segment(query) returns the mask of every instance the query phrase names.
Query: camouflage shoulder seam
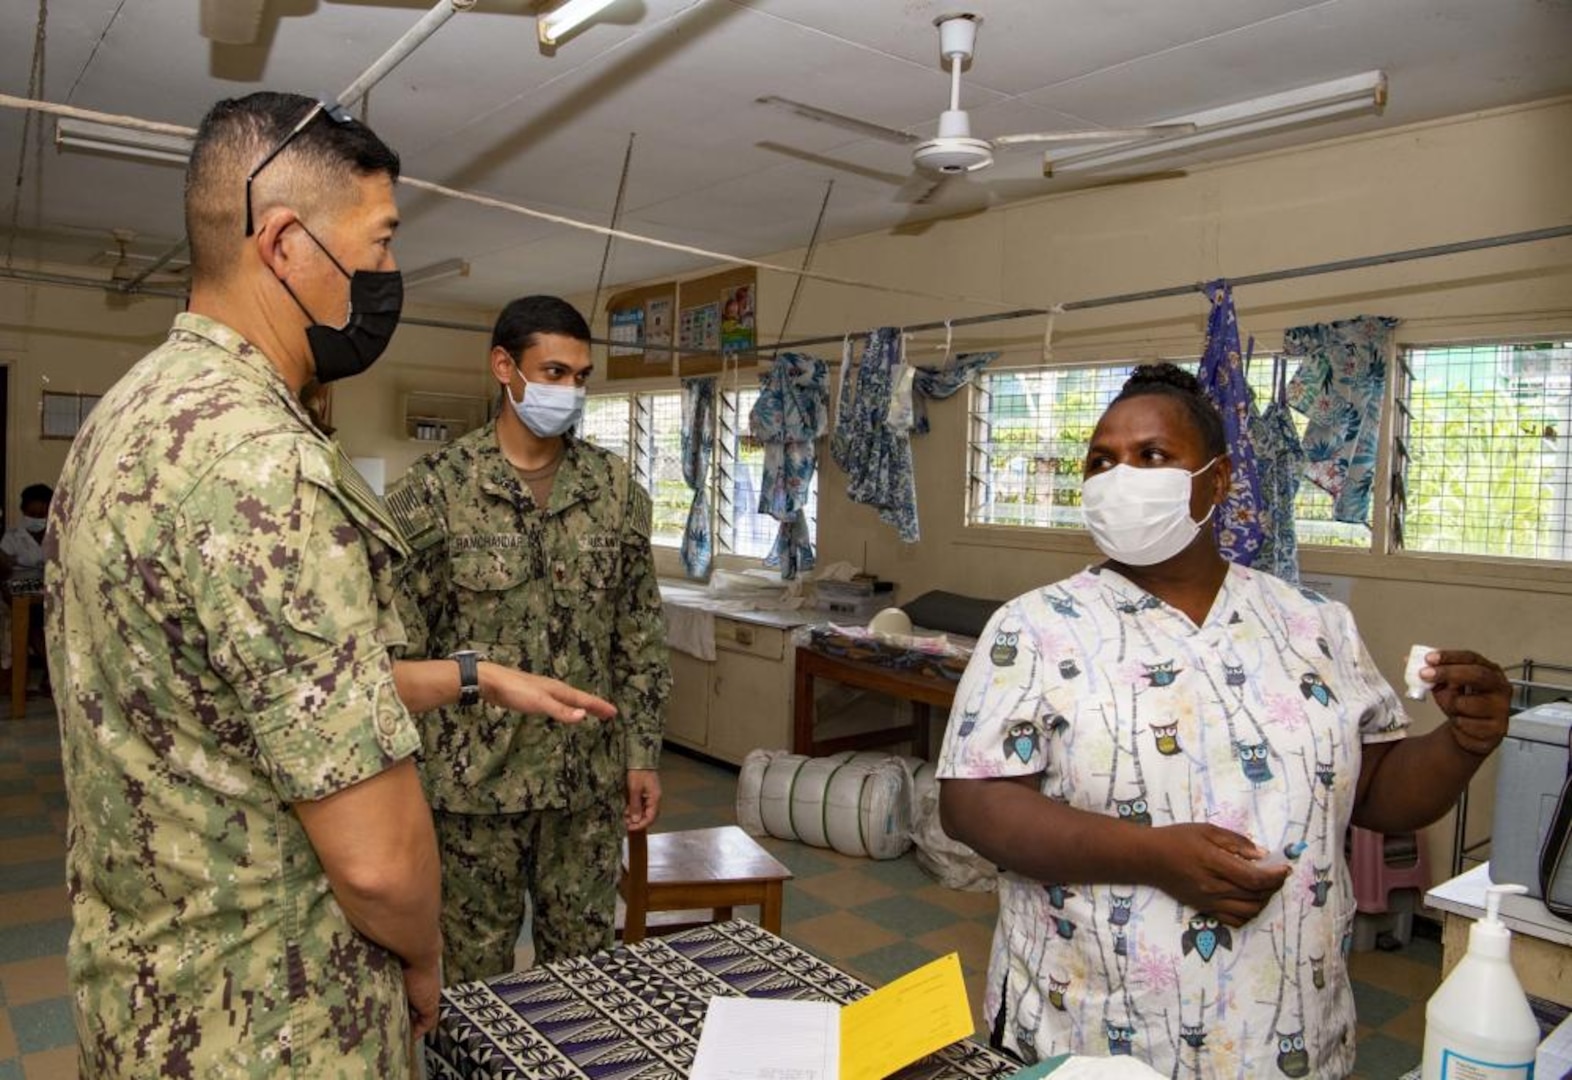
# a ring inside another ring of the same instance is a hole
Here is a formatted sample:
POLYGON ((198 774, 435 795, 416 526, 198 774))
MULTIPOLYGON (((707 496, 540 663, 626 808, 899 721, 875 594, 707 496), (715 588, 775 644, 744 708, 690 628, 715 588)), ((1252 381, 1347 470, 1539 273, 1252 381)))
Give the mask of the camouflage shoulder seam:
POLYGON ((384 500, 390 514, 403 533, 405 541, 414 552, 421 552, 438 543, 443 537, 441 521, 430 505, 430 496, 425 474, 416 467, 387 494, 384 500))

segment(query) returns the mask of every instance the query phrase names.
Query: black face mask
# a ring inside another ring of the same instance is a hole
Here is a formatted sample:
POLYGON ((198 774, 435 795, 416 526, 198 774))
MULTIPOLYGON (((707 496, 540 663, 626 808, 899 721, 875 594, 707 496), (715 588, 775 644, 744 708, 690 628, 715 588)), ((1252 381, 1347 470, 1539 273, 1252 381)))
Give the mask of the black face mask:
POLYGON ((343 328, 320 324, 284 281, 279 281, 312 323, 305 332, 313 356, 316 380, 324 384, 362 373, 370 367, 386 349, 397 326, 402 308, 403 283, 400 271, 377 271, 355 270, 352 275, 303 224, 296 222, 350 282, 350 310, 343 328))

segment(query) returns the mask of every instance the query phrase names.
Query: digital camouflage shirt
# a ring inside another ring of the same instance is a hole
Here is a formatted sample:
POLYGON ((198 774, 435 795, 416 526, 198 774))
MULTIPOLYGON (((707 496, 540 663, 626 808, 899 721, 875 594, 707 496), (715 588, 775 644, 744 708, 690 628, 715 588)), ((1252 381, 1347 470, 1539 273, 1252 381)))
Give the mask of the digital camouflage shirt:
POLYGON ((662 614, 650 543, 651 505, 648 494, 631 479, 625 462, 599 447, 569 437, 547 508, 540 508, 498 447, 495 425, 490 423, 417 462, 387 498, 414 552, 401 579, 400 610, 409 633, 408 656, 443 657, 458 649, 473 649, 497 663, 556 678, 615 703, 618 717, 566 726, 541 716, 523 716, 489 705, 438 710, 420 716, 424 786, 435 808, 457 813, 506 813, 546 809, 580 809, 594 800, 622 797, 626 770, 657 767, 670 677, 662 614))
POLYGON ((402 641, 391 577, 402 540, 374 497, 308 418, 265 356, 219 322, 185 313, 178 317, 168 341, 137 364, 99 403, 75 440, 55 495, 47 542, 48 656, 61 720, 69 811, 68 878, 74 921, 68 959, 84 1077, 402 1077, 408 1074, 408 1020, 399 960, 348 925, 291 803, 324 798, 386 769, 416 751, 419 737, 395 691, 387 646, 402 641))

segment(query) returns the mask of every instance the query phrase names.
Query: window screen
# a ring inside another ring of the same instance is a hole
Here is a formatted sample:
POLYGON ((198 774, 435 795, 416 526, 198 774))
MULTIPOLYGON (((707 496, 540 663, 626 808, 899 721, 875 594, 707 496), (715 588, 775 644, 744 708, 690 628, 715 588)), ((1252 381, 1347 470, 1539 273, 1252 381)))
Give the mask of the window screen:
POLYGON ((647 489, 653 501, 652 542, 665 546, 680 546, 692 500, 692 494, 683 477, 681 459, 682 396, 680 391, 637 394, 634 405, 632 433, 634 478, 647 489))
POLYGON ((626 394, 604 394, 591 396, 586 401, 585 409, 578 431, 579 437, 605 449, 627 461, 630 442, 630 397, 626 394))
MULTIPOLYGON (((981 374, 972 394, 968 524, 1081 529, 1080 486, 1086 449, 1096 423, 1137 365, 1125 363, 1112 365, 1022 369, 981 374)), ((1295 507, 1299 543, 1370 547, 1371 534, 1367 526, 1333 522, 1331 497, 1307 480, 1301 483, 1295 507)), ((1269 357, 1257 357, 1249 366, 1248 377, 1259 407, 1265 409, 1272 392, 1272 364, 1269 357)), ((1198 361, 1173 360, 1179 366, 1195 374, 1198 361)), ((1291 412, 1301 436, 1306 418, 1291 412)))
POLYGON ((1394 547, 1423 552, 1568 561, 1572 554, 1572 341, 1541 343, 1514 342, 1464 347, 1404 349, 1399 362, 1393 464, 1392 534, 1394 547))
POLYGON ((973 524, 1071 528, 1081 528, 1080 486, 1087 445, 1098 419, 1134 368, 1130 365, 1091 367, 1022 369, 981 374, 972 393, 968 523, 973 524))

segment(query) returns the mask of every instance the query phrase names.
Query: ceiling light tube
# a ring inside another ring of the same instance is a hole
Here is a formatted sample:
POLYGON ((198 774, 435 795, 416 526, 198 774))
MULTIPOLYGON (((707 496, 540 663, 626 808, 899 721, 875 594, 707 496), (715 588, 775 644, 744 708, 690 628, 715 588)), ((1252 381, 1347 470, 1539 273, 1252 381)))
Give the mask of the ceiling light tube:
POLYGON ((1045 158, 1045 175, 1099 168, 1109 165, 1138 161, 1269 132, 1372 111, 1379 113, 1386 105, 1387 87, 1385 73, 1376 71, 1175 118, 1164 122, 1195 124, 1194 134, 1146 139, 1109 146, 1056 159, 1045 158))
POLYGON ((193 140, 188 137, 136 130, 114 125, 62 117, 57 122, 55 143, 58 148, 91 151, 135 160, 184 164, 190 157, 193 140))
POLYGON ((468 277, 470 273, 470 265, 466 260, 459 258, 451 258, 403 273, 403 282, 406 287, 413 287, 452 277, 468 277))
POLYGON ((538 17, 537 23, 539 42, 544 45, 553 46, 563 37, 610 5, 615 0, 568 0, 551 12, 538 17))

